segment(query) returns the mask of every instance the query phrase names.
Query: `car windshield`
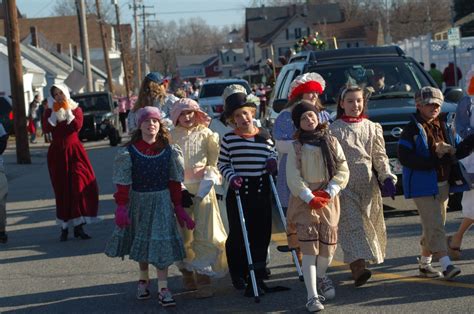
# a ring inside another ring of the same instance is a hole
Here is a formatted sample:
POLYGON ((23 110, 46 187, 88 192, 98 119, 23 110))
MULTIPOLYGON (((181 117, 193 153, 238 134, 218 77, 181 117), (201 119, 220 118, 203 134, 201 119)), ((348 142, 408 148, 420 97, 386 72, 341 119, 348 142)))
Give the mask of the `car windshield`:
POLYGON ((370 100, 392 98, 413 98, 415 92, 423 86, 431 85, 430 81, 420 69, 413 61, 408 60, 404 61, 385 61, 382 63, 366 62, 368 63, 358 62, 324 66, 320 65, 313 69, 308 70, 317 72, 323 76, 326 81, 326 89, 321 97, 322 101, 325 105, 335 104, 340 89, 347 84, 356 84, 365 87, 372 92, 370 100))
POLYGON ((78 95, 80 96, 72 96, 72 97, 75 101, 79 103, 79 105, 83 111, 83 112, 100 111, 110 111, 112 110, 110 102, 108 95, 86 95, 82 96, 78 95))
POLYGON ((224 89, 228 86, 233 84, 237 84, 242 86, 246 88, 248 94, 249 93, 251 92, 250 88, 243 83, 239 82, 227 82, 225 83, 216 83, 204 84, 201 89, 199 96, 199 98, 214 97, 218 97, 222 96, 224 89))

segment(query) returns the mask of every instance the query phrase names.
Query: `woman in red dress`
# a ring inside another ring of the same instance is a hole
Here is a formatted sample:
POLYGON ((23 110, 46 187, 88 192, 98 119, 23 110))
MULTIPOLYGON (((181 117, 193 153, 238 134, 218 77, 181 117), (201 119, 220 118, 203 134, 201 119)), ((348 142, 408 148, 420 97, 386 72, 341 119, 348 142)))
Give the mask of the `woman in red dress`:
POLYGON ((83 115, 82 110, 75 101, 71 99, 68 89, 65 85, 58 84, 51 87, 50 92, 54 100, 53 108, 48 108, 45 112, 43 118, 44 132, 52 134, 52 141, 48 151, 47 160, 51 181, 55 193, 57 222, 61 225, 60 241, 66 241, 68 237, 68 225, 72 224, 74 228, 74 237, 84 239, 91 239, 83 230, 83 225, 97 220, 98 204, 98 187, 95 175, 86 152, 81 143, 78 135, 83 123, 83 115))

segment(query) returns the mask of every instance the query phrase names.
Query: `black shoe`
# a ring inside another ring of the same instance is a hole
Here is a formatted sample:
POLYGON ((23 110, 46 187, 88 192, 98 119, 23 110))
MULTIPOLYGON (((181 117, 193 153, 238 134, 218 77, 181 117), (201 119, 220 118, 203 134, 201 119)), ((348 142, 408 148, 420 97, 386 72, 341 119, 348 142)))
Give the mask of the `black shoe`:
POLYGON ((68 230, 67 228, 65 229, 61 229, 60 241, 63 242, 68 240, 68 230))
POLYGON ((264 281, 258 281, 257 284, 259 288, 260 289, 264 291, 264 293, 272 293, 277 292, 286 291, 290 290, 290 288, 283 286, 268 287, 264 281))
MULTIPOLYGON (((244 295, 246 297, 254 297, 254 293, 252 283, 250 279, 245 290, 244 295)), ((263 296, 265 293, 265 292, 257 282, 257 288, 258 294, 259 296, 263 296)))
POLYGON ((0 243, 7 243, 8 241, 8 234, 7 236, 6 232, 0 232, 0 243))
POLYGON ((91 237, 83 231, 82 225, 79 225, 74 227, 74 237, 76 238, 80 238, 84 240, 89 239, 91 239, 91 237))
POLYGON ((242 290, 246 288, 246 283, 244 278, 240 277, 233 277, 232 280, 232 284, 236 290, 242 290))
POLYGON ((265 267, 265 272, 262 276, 262 279, 266 280, 270 279, 270 274, 271 276, 272 272, 270 269, 271 268, 265 267))

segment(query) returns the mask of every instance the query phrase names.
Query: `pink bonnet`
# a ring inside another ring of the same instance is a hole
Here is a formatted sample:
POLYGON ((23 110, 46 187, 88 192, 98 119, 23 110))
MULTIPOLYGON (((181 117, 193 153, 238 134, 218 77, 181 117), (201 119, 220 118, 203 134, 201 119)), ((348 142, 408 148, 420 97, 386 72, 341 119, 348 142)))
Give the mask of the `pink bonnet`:
POLYGON ((183 111, 194 111, 195 115, 196 123, 198 124, 202 124, 207 127, 210 123, 210 117, 204 112, 200 109, 199 104, 195 101, 189 98, 183 98, 176 101, 171 108, 170 117, 175 127, 178 123, 178 119, 183 111))

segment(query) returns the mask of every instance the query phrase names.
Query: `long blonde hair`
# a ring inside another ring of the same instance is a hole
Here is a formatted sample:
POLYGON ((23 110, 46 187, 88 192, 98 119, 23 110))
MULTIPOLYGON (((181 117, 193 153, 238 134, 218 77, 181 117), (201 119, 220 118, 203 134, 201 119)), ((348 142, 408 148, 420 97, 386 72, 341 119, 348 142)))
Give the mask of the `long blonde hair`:
POLYGON ((159 101, 159 103, 163 103, 166 96, 166 90, 163 84, 160 84, 149 79, 149 78, 145 77, 142 82, 139 93, 138 98, 133 107, 131 112, 136 112, 137 110, 146 106, 153 106, 153 102, 155 99, 159 101))

